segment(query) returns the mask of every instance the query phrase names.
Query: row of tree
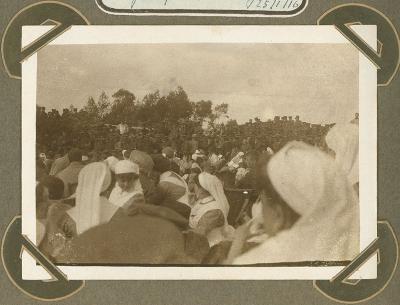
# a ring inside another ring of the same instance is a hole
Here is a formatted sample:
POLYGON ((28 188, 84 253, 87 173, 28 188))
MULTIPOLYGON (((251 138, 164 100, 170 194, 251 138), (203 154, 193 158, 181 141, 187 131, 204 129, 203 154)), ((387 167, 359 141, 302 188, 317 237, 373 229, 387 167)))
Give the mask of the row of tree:
POLYGON ((185 91, 181 86, 175 90, 171 91, 166 95, 161 95, 158 90, 148 94, 140 100, 131 92, 125 89, 120 89, 112 95, 112 100, 104 91, 99 97, 97 101, 92 97, 89 98, 85 106, 81 110, 90 122, 102 122, 110 124, 118 124, 123 122, 131 126, 135 126, 139 125, 151 127, 160 124, 166 125, 175 124, 182 120, 194 120, 202 123, 206 122, 211 125, 215 123, 221 118, 228 118, 228 104, 213 105, 213 102, 209 100, 203 100, 196 102, 191 101, 185 91))

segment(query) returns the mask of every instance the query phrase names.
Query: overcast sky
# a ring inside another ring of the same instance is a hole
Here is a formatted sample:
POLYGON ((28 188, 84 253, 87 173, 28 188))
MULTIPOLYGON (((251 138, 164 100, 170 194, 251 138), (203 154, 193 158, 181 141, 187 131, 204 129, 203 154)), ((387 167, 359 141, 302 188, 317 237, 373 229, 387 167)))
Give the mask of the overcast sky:
POLYGON ((350 44, 134 44, 129 45, 72 45, 48 46, 38 52, 38 82, 37 103, 50 109, 55 108, 61 110, 72 104, 79 108, 83 107, 90 95, 97 99, 103 90, 110 96, 121 87, 132 92, 139 98, 150 92, 159 89, 162 94, 166 94, 178 86, 182 86, 192 101, 205 100, 212 100, 214 104, 229 103, 229 115, 241 123, 257 116, 264 120, 272 118, 276 115, 300 115, 302 120, 314 123, 344 122, 351 120, 358 109, 358 51, 350 44))

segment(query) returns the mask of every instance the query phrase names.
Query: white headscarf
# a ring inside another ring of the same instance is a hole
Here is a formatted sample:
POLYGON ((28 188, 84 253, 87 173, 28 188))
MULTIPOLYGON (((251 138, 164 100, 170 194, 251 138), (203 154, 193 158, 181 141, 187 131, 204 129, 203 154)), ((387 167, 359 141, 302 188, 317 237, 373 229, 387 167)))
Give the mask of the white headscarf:
POLYGON ((117 207, 109 203, 107 199, 99 195, 108 188, 111 182, 111 174, 106 164, 102 162, 95 162, 85 166, 80 172, 78 178, 78 185, 76 191, 76 202, 75 206, 67 212, 76 224, 77 233, 80 234, 93 227, 109 221, 113 215, 117 208, 117 207))
POLYGON ((333 150, 336 154, 335 159, 338 164, 348 176, 349 180, 353 185, 359 181, 359 129, 358 125, 349 123, 344 125, 336 125, 330 130, 326 136, 326 142, 329 148, 333 150))
POLYGON ((204 188, 213 197, 220 207, 220 208, 224 215, 226 221, 229 211, 229 203, 225 195, 222 182, 214 175, 210 174, 206 172, 202 172, 198 177, 199 178, 199 182, 202 188, 204 188))
POLYGON ((234 264, 243 264, 310 261, 343 261, 353 259, 359 252, 359 212, 357 196, 342 170, 337 166, 332 158, 318 149, 300 142, 290 142, 272 157, 267 167, 267 172, 273 186, 283 199, 300 217, 291 228, 283 231, 265 241, 264 243, 235 259, 234 264))
MULTIPOLYGON (((142 186, 139 179, 136 179, 135 183, 131 189, 127 191, 122 190, 117 183, 113 189, 109 197, 109 201, 119 207, 123 207, 132 197, 138 194, 143 194, 142 186)), ((121 174, 132 173, 139 175, 139 166, 135 163, 129 160, 123 160, 118 162, 115 166, 115 175, 121 174)))
POLYGON ((139 166, 135 163, 129 160, 123 160, 117 162, 114 167, 114 171, 116 175, 120 174, 133 173, 137 175, 139 175, 139 166))
POLYGON ((114 172, 115 170, 115 166, 119 161, 119 159, 113 156, 107 157, 105 161, 106 163, 110 169, 110 170, 114 172))

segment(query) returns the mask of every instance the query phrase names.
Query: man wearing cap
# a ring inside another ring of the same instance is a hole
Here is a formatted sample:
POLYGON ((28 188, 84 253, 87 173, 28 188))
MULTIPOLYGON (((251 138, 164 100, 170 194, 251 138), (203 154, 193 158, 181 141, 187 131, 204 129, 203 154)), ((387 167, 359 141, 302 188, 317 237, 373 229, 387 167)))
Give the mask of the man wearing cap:
POLYGON ((115 166, 115 170, 116 184, 110 195, 109 200, 113 204, 125 209, 133 204, 140 203, 144 203, 144 199, 143 190, 139 178, 139 166, 135 163, 129 160, 123 160, 118 162, 115 166))

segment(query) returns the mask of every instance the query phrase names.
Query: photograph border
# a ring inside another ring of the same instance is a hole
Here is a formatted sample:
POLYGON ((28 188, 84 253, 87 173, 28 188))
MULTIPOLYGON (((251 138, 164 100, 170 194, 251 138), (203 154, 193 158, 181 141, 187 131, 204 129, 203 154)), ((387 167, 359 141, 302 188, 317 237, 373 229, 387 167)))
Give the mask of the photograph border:
MULTIPOLYGON (((351 44, 343 35, 332 26, 72 26, 69 30, 48 44, 50 45, 82 44, 169 43, 332 43, 351 44)), ((210 267, 206 266, 196 267, 190 266, 174 267, 166 266, 114 267, 60 266, 60 270, 70 279, 177 279, 231 280, 260 279, 330 279, 344 268, 344 266, 300 267, 288 267, 228 266, 210 267), (123 267, 124 273, 120 273, 123 267)), ((377 206, 377 107, 376 66, 359 51, 360 151, 360 204, 360 252, 364 249, 376 238, 377 206)), ((31 199, 35 197, 35 176, 31 173, 35 173, 36 121, 36 102, 37 52, 22 62, 22 234, 26 235, 35 243, 36 239, 35 208, 31 199)), ((42 267, 37 265, 35 260, 26 253, 23 253, 23 279, 48 279, 48 275, 42 267)), ((47 32, 52 26, 23 26, 22 45, 24 47, 47 32)), ((356 25, 351 27, 372 47, 376 49, 376 26, 364 26, 356 25)), ((377 260, 376 255, 353 276, 358 279, 375 278, 377 260)))

